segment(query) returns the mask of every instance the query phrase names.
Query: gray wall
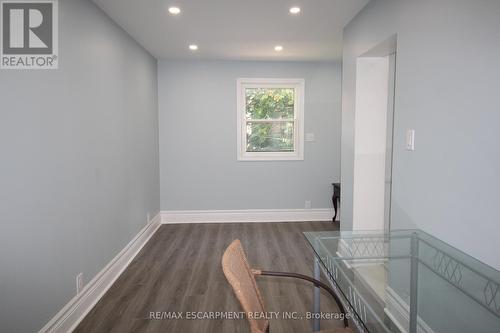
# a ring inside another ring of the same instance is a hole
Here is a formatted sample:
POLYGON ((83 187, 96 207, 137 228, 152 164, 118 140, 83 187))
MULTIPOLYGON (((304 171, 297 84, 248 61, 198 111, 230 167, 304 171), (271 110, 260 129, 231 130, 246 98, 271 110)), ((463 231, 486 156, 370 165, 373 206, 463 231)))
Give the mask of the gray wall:
POLYGON ((0 332, 36 332, 75 295, 75 275, 83 271, 86 283, 98 272, 145 226, 147 212, 154 216, 159 210, 158 138, 156 61, 93 4, 82 0, 60 0, 60 69, 45 71, 0 71, 0 332))
POLYGON ((330 63, 189 61, 159 61, 160 148, 161 210, 268 209, 304 208, 304 200, 311 200, 313 208, 331 208, 331 182, 340 179, 340 63, 330 63), (314 132, 316 142, 305 142, 305 160, 272 162, 237 161, 236 139, 236 80, 240 77, 285 77, 305 79, 305 133, 314 132))
POLYGON ((500 229, 498 210, 500 179, 500 153, 498 134, 500 130, 500 67, 497 62, 500 51, 500 2, 496 0, 437 0, 372 0, 346 27, 344 33, 342 134, 342 174, 343 192, 342 229, 351 229, 352 217, 353 144, 356 57, 394 34, 398 33, 398 50, 396 82, 392 228, 418 227, 499 269, 498 240, 500 229), (410 153, 404 149, 405 132, 408 128, 416 129, 416 150, 410 153))

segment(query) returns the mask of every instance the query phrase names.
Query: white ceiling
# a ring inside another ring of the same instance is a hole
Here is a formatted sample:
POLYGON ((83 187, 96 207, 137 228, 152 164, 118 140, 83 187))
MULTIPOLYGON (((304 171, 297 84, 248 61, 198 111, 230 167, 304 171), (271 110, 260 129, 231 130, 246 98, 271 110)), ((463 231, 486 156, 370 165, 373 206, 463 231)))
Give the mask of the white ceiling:
POLYGON ((174 59, 190 59, 275 60, 333 60, 341 58, 342 29, 370 0, 188 0, 94 0, 101 8, 143 46, 157 58, 174 59), (183 12, 175 17, 168 13, 169 6, 179 6, 183 12), (297 15, 289 14, 289 8, 293 6, 299 6, 302 12, 297 15), (189 51, 188 46, 191 42, 200 46, 197 52, 189 51), (274 45, 283 45, 283 51, 275 52, 274 45))

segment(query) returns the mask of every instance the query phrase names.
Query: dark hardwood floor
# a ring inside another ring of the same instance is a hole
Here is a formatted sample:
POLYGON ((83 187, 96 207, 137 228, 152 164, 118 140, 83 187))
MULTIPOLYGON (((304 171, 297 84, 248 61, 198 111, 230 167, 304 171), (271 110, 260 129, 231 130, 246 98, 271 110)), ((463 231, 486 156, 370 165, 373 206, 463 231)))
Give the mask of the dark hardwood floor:
MULTIPOLYGON (((239 238, 242 242, 252 267, 270 270, 289 271, 312 275, 313 253, 303 236, 302 231, 337 230, 330 222, 307 222, 301 223, 251 223, 163 225, 104 296, 74 331, 80 333, 111 332, 123 333, 190 332, 215 332, 219 333, 250 332, 246 319, 205 319, 201 320, 175 319, 152 319, 150 312, 184 312, 213 311, 242 311, 222 272, 221 259, 224 250, 233 239, 239 238)), ((278 312, 293 311, 303 314, 312 310, 312 286, 305 282, 273 277, 258 277, 258 283, 266 304, 266 311, 278 312)), ((271 319, 271 333, 312 332, 310 320, 271 319)), ((322 312, 338 312, 337 307, 327 294, 322 294, 322 312)), ((321 323, 323 329, 343 326, 340 321, 330 320, 321 323)))

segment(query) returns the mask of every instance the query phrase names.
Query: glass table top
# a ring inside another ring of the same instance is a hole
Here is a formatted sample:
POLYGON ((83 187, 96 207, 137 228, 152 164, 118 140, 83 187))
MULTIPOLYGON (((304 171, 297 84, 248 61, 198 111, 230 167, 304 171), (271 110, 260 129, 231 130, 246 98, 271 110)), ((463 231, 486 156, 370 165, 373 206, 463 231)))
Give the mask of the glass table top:
POLYGON ((432 332, 436 333, 459 332, 500 332, 500 272, 430 235, 420 230, 400 230, 387 233, 355 231, 345 232, 304 232, 305 236, 315 252, 325 274, 335 289, 340 293, 354 317, 353 320, 361 331, 374 332, 432 332))

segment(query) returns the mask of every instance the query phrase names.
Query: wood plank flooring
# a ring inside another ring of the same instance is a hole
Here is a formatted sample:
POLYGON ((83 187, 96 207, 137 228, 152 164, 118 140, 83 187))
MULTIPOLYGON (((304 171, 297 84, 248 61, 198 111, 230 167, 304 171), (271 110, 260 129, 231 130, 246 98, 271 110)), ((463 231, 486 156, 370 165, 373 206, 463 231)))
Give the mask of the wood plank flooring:
MULTIPOLYGON (((219 333, 250 332, 246 319, 208 319, 198 320, 178 319, 152 319, 150 312, 184 312, 195 312, 242 311, 222 272, 221 259, 223 252, 232 240, 237 238, 241 240, 252 267, 270 270, 289 271, 312 275, 313 253, 301 232, 306 231, 337 230, 331 222, 303 222, 299 223, 251 223, 163 225, 106 294, 74 331, 80 333, 114 332, 119 333, 194 332, 215 332, 219 333)), ((306 282, 273 277, 258 277, 258 283, 264 298, 267 311, 277 312, 294 311, 302 314, 312 310, 312 286, 306 282)), ((310 320, 271 319, 271 333, 312 332, 310 320)), ((322 294, 322 312, 338 312, 337 307, 327 294, 322 294)), ((322 329, 340 327, 342 322, 334 320, 328 321, 322 320, 322 329)))

